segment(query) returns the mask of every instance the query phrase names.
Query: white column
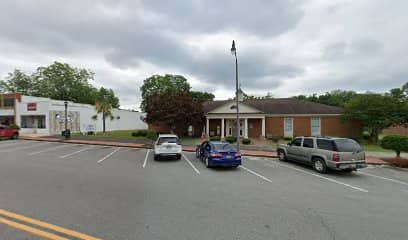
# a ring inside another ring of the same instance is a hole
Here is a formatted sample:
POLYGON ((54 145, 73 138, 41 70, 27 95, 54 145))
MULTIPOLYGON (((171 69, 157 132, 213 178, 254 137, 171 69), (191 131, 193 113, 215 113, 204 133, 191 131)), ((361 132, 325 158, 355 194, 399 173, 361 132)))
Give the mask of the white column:
POLYGON ((209 135, 209 119, 210 118, 206 117, 206 136, 208 139, 209 135))
POLYGON ((225 136, 229 136, 229 119, 226 119, 226 124, 225 122, 226 126, 226 131, 227 129, 225 136))
POLYGON ((224 137, 225 128, 224 127, 224 118, 221 118, 221 139, 225 138, 224 137))
POLYGON ((265 132, 265 117, 263 117, 262 120, 262 137, 266 137, 265 132))
POLYGON ((248 118, 245 118, 244 123, 244 138, 248 138, 248 118))

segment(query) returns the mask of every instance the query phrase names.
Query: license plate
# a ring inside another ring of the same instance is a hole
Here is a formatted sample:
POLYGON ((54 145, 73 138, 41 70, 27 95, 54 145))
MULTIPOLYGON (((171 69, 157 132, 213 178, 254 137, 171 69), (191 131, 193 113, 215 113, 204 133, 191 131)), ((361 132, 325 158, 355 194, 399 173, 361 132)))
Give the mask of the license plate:
POLYGON ((356 164, 350 164, 350 168, 356 168, 356 164))
POLYGON ((169 149, 173 148, 170 146, 165 147, 168 149, 169 149))
POLYGON ((231 159, 233 157, 229 155, 226 156, 227 159, 231 159))

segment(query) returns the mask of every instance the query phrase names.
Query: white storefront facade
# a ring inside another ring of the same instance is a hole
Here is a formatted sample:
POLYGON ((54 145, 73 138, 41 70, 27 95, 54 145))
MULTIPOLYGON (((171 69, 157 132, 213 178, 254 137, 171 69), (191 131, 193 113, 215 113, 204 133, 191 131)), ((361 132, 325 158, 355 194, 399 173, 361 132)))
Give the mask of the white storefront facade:
MULTIPOLYGON (((45 98, 8 94, 0 96, 0 124, 8 124, 15 123, 21 127, 20 134, 22 135, 26 134, 49 135, 60 134, 65 128, 65 110, 64 101, 56 100, 45 98), (14 98, 14 103, 12 103, 11 98, 14 98)), ((102 114, 98 114, 93 105, 68 102, 68 128, 73 132, 81 132, 85 133, 90 131, 95 132, 102 131, 103 126, 102 121, 102 114), (98 117, 95 119, 95 114, 98 117)), ((106 131, 119 130, 125 130, 148 129, 147 124, 143 121, 145 114, 140 112, 117 109, 113 109, 113 119, 106 118, 106 131)))

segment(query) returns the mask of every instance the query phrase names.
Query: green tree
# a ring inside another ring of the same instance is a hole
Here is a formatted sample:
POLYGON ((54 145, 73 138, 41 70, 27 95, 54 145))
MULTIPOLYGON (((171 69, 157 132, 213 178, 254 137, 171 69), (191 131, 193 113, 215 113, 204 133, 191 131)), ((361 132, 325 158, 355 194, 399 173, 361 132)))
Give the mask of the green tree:
POLYGON ((387 135, 389 136, 385 136, 381 141, 381 146, 382 148, 387 149, 394 150, 396 153, 397 158, 399 158, 401 152, 408 152, 408 136, 396 135, 387 135))
POLYGON ((212 93, 196 91, 190 91, 190 94, 193 100, 196 101, 202 102, 207 101, 213 101, 215 97, 212 93))
POLYGON ((353 91, 339 90, 334 90, 321 95, 313 94, 309 96, 302 95, 296 96, 294 97, 301 100, 304 100, 334 106, 338 106, 342 107, 349 101, 359 94, 353 91))
POLYGON ((141 109, 146 112, 147 103, 148 99, 153 96, 161 95, 166 94, 177 95, 185 92, 189 92, 191 88, 186 78, 180 75, 175 75, 167 74, 164 76, 158 75, 154 75, 144 80, 143 84, 140 88, 142 96, 141 109))
POLYGON ((4 79, 6 80, 0 80, 0 92, 15 93, 20 93, 24 95, 33 95, 36 83, 35 79, 31 76, 26 74, 20 70, 19 69, 15 69, 13 73, 8 73, 8 76, 4 79))
POLYGON ((372 141, 377 142, 379 133, 384 129, 393 125, 406 124, 408 119, 408 108, 406 102, 400 101, 400 99, 387 95, 369 93, 356 96, 345 104, 344 109, 344 119, 356 119, 361 121, 370 134, 372 141))
POLYGON ((47 67, 39 67, 34 75, 37 83, 33 95, 43 97, 47 97, 58 100, 67 100, 80 103, 94 104, 98 90, 88 82, 94 79, 94 73, 89 70, 85 69, 74 68, 66 63, 55 62, 47 67))
MULTIPOLYGON (((112 90, 101 87, 97 93, 95 105, 95 108, 97 112, 102 114, 103 132, 104 134, 106 131, 106 118, 110 118, 111 121, 115 119, 112 113, 113 108, 118 108, 119 106, 119 100, 114 94, 112 90)), ((97 121, 97 115, 94 115, 92 118, 97 121)))

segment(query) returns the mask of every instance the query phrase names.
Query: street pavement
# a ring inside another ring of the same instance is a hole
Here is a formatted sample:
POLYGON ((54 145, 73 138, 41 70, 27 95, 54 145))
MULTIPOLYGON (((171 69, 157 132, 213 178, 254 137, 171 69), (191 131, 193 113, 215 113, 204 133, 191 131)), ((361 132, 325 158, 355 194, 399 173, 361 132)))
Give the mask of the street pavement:
POLYGON ((53 235, 52 239, 100 239, 296 239, 397 239, 408 239, 407 223, 408 171, 382 166, 373 166, 354 173, 333 172, 323 175, 315 173, 310 167, 288 162, 280 162, 275 159, 256 157, 244 157, 243 166, 237 169, 208 169, 190 152, 184 152, 182 160, 170 160, 154 161, 152 151, 148 149, 18 140, 14 141, 0 141, 0 240, 41 239, 40 234, 48 233, 53 235))

